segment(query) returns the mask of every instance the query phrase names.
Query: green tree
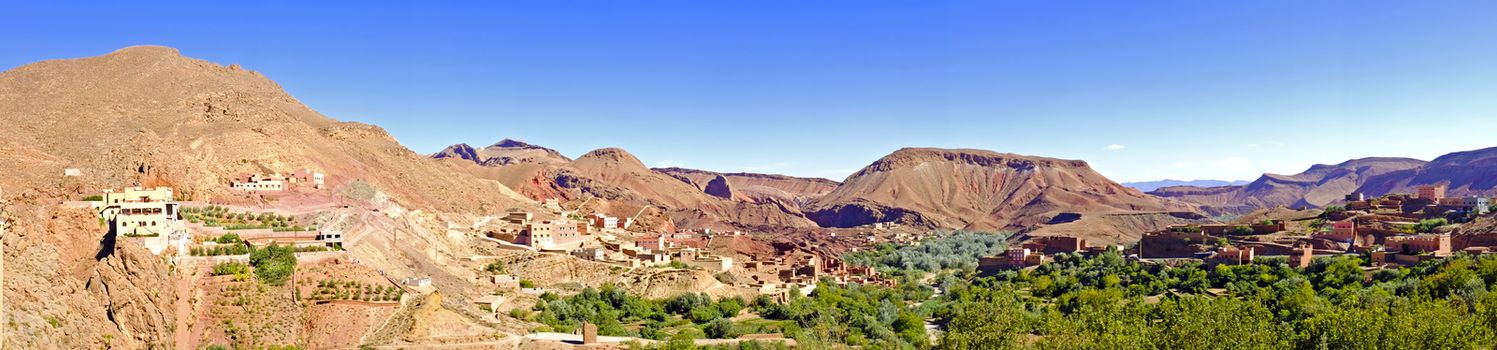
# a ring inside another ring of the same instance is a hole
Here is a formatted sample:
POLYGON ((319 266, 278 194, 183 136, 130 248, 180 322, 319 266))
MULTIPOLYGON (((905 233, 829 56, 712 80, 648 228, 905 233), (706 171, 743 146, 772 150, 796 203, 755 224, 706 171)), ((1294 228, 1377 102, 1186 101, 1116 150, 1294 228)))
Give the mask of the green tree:
POLYGON ((715 339, 725 339, 737 337, 738 335, 735 330, 734 324, 731 320, 724 318, 718 318, 709 322, 704 326, 703 330, 707 337, 715 339))
POLYGON ((274 244, 250 252, 250 262, 254 267, 255 276, 261 281, 271 285, 280 285, 285 283, 295 268, 296 260, 293 247, 274 244))

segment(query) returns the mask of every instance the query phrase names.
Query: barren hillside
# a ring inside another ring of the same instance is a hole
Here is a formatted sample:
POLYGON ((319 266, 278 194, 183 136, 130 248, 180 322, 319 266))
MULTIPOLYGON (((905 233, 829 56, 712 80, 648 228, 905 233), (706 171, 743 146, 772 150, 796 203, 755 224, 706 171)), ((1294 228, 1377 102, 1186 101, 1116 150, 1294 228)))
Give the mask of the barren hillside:
POLYGON ((970 149, 906 148, 892 153, 852 175, 838 188, 812 202, 808 207, 808 216, 824 226, 847 227, 883 222, 897 222, 931 227, 985 230, 1025 227, 1060 220, 1075 221, 1062 213, 1093 214, 1128 212, 1159 212, 1190 210, 1188 206, 1159 199, 1120 185, 1095 172, 1083 161, 1017 155, 970 149))
POLYGON ((1488 195, 1497 194, 1497 147, 1478 150, 1452 153, 1437 158, 1427 164, 1418 167, 1389 172, 1372 177, 1357 190, 1368 194, 1379 195, 1389 193, 1410 193, 1418 185, 1443 184, 1448 186, 1448 195, 1488 195))
MULTIPOLYGON (((50 166, 80 168, 78 195, 106 188, 137 184, 169 184, 188 198, 205 199, 224 193, 227 177, 246 172, 286 172, 306 168, 325 171, 336 185, 364 181, 392 195, 395 200, 410 206, 469 212, 490 211, 522 201, 497 182, 484 181, 406 149, 378 126, 332 120, 301 104, 261 74, 234 65, 226 66, 182 56, 176 49, 138 45, 96 57, 38 62, 0 73, 0 138, 11 142, 5 147, 30 148, 16 153, 47 160, 50 166)), ((10 179, 30 187, 50 185, 52 179, 10 179)), ((8 171, 7 177, 23 176, 8 171)))
POLYGON ((1265 174, 1254 182, 1241 186, 1225 186, 1204 188, 1189 186, 1179 186, 1162 188, 1149 193, 1157 196, 1176 199, 1201 205, 1203 209, 1214 215, 1231 214, 1244 214, 1258 209, 1282 206, 1294 208, 1319 208, 1340 201, 1346 194, 1356 191, 1366 182, 1381 175, 1421 167, 1426 162, 1405 158, 1363 158, 1332 165, 1317 164, 1302 173, 1291 175, 1265 174))
POLYGON ((790 204, 798 207, 807 203, 812 199, 828 193, 840 184, 831 180, 819 178, 805 178, 771 174, 743 173, 719 173, 701 170, 671 167, 673 168, 658 168, 652 170, 673 176, 711 195, 727 199, 764 203, 775 201, 790 204))
MULTIPOLYGON (((423 231, 424 226, 389 224, 422 222, 422 210, 461 216, 492 214, 509 207, 535 205, 497 182, 480 179, 447 162, 433 160, 406 149, 378 127, 332 120, 300 104, 267 78, 250 70, 183 57, 173 48, 146 46, 126 48, 100 57, 46 61, 0 73, 0 165, 12 170, 0 174, 8 231, 4 241, 7 345, 23 348, 198 348, 225 335, 229 327, 195 313, 207 304, 202 288, 217 288, 215 282, 193 277, 203 265, 184 264, 149 254, 138 240, 110 237, 94 212, 59 205, 109 188, 137 185, 172 185, 181 197, 202 201, 228 197, 227 178, 242 173, 285 173, 306 168, 328 173, 330 190, 322 194, 324 200, 337 202, 340 212, 369 221, 347 230, 349 254, 383 271, 406 276, 467 273, 473 267, 457 263, 429 271, 413 271, 415 267, 454 255, 471 256, 471 242, 453 243, 451 231, 423 231), (380 237, 399 234, 408 239, 382 244, 380 237), (81 176, 62 176, 65 168, 79 168, 81 176)), ((276 327, 240 328, 250 345, 263 346, 302 342, 305 330, 325 325, 295 317, 275 317, 296 304, 278 303, 276 311, 261 310, 276 327)))
POLYGON ((643 230, 672 230, 679 226, 686 227, 748 228, 763 230, 815 226, 812 222, 804 218, 792 202, 738 200, 715 196, 676 177, 649 169, 636 157, 619 148, 600 148, 570 161, 543 147, 506 140, 478 151, 471 151, 457 144, 432 157, 444 158, 478 177, 496 180, 533 199, 558 198, 567 201, 586 201, 591 209, 617 216, 632 217, 638 214, 639 226, 630 229, 643 230))

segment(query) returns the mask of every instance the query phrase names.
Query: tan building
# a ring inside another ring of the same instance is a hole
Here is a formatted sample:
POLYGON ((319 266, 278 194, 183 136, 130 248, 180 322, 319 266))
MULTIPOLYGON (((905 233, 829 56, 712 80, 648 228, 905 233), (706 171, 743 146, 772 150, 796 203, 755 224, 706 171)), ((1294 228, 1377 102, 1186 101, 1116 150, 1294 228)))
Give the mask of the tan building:
POLYGON ((1444 185, 1423 185, 1417 187, 1417 198, 1434 202, 1438 202, 1445 197, 1447 187, 1444 185))
POLYGON ((592 221, 592 225, 598 227, 605 229, 615 229, 619 228, 619 222, 617 217, 610 217, 600 213, 594 213, 588 218, 592 221))
POLYGON ((1302 244, 1296 246, 1291 257, 1291 264, 1301 269, 1308 268, 1313 260, 1313 247, 1307 244, 1302 244))
POLYGON ((286 181, 282 178, 278 176, 269 176, 258 174, 250 174, 232 179, 229 184, 232 189, 249 192, 264 192, 283 191, 286 187, 286 181))
POLYGON ((114 234, 130 237, 146 237, 142 243, 154 254, 162 254, 169 248, 175 247, 179 253, 186 250, 186 245, 190 240, 190 236, 180 215, 181 205, 175 201, 172 189, 168 187, 145 188, 141 187, 129 187, 120 192, 106 190, 101 199, 93 204, 101 219, 105 220, 114 234))
POLYGON ((529 223, 534 217, 533 213, 517 209, 513 209, 507 213, 505 220, 513 224, 524 225, 529 223))
POLYGON ((576 224, 567 219, 556 219, 554 220, 547 220, 526 224, 524 229, 520 234, 515 243, 543 249, 575 243, 587 237, 578 232, 576 224))
POLYGON ((1255 249, 1252 247, 1239 248, 1230 246, 1218 247, 1216 252, 1206 261, 1216 264, 1227 264, 1231 265, 1246 264, 1251 264, 1254 260, 1255 249))
POLYGON ((179 211, 181 206, 175 201, 172 189, 168 187, 145 188, 141 187, 129 187, 118 193, 108 189, 103 195, 101 202, 97 204, 100 217, 108 221, 116 234, 131 236, 160 236, 183 230, 179 211))
POLYGON ((1394 236, 1386 237, 1384 247, 1391 251, 1397 251, 1403 254, 1413 254, 1425 252, 1429 252, 1436 256, 1448 256, 1452 254, 1452 246, 1450 234, 1420 234, 1418 235, 1394 236))

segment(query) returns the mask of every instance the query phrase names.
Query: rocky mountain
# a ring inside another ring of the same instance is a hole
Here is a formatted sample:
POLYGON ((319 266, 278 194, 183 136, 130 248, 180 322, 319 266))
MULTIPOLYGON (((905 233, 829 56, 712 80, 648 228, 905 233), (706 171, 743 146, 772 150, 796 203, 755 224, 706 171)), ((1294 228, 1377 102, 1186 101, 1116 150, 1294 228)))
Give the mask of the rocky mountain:
POLYGON ((1123 182, 1122 185, 1140 190, 1141 191, 1148 192, 1165 187, 1187 186, 1202 187, 1214 187, 1240 185, 1245 185, 1251 182, 1243 180, 1228 181, 1220 180, 1181 180, 1165 179, 1165 180, 1134 182, 1123 182))
POLYGON ((498 181, 533 199, 555 198, 584 201, 596 210, 617 216, 639 218, 639 230, 673 230, 676 226, 734 228, 797 228, 814 227, 814 223, 804 218, 792 202, 757 201, 741 196, 735 197, 727 182, 720 182, 711 192, 670 174, 653 170, 627 151, 616 148, 605 148, 592 151, 574 160, 568 160, 553 151, 537 146, 507 140, 484 149, 470 152, 462 145, 456 145, 432 157, 456 160, 477 176, 498 181), (511 157, 504 161, 494 161, 503 157, 511 157))
MULTIPOLYGON (((328 174, 327 202, 348 212, 346 221, 379 220, 404 223, 380 225, 376 234, 350 234, 348 254, 392 273, 416 274, 408 269, 435 254, 473 255, 427 245, 418 250, 408 245, 421 239, 404 239, 379 246, 360 244, 360 240, 410 230, 428 221, 406 221, 410 212, 441 212, 456 215, 490 214, 510 207, 536 205, 497 182, 482 179, 449 162, 435 161, 405 148, 378 126, 333 120, 301 104, 267 77, 236 65, 227 66, 182 56, 176 49, 140 45, 96 57, 43 61, 0 73, 0 167, 0 186, 4 186, 4 221, 10 229, 4 239, 6 315, 12 326, 4 331, 9 346, 27 348, 198 348, 202 328, 224 326, 197 313, 215 306, 203 303, 195 282, 208 265, 185 265, 150 254, 139 241, 105 234, 92 210, 58 205, 112 188, 136 185, 169 185, 180 197, 204 202, 241 196, 229 192, 226 179, 241 173, 285 173, 308 168, 328 174), (375 204, 382 214, 359 211, 375 204), (78 176, 64 176, 64 169, 78 169, 78 176)), ((304 328, 298 312, 281 314, 281 330, 294 334, 304 328)), ((451 244, 452 249, 465 249, 472 244, 451 244)), ((214 285, 206 293, 221 291, 214 285)))
POLYGON ((1443 184, 1448 186, 1447 195, 1490 195, 1497 194, 1497 147, 1477 150, 1451 153, 1436 158, 1423 166, 1390 172, 1373 177, 1360 186, 1357 191, 1369 194, 1376 195, 1391 193, 1412 193, 1415 187, 1420 185, 1443 184))
MULTIPOLYGON (((812 201, 806 208, 808 217, 825 227, 850 227, 880 222, 892 222, 941 228, 984 230, 1030 228, 1048 224, 1059 225, 1105 214, 1134 213, 1164 213, 1191 210, 1190 206, 1150 196, 1112 181, 1094 171, 1083 161, 1008 154, 982 150, 962 149, 905 148, 888 155, 850 176, 836 189, 812 201)), ((1133 220, 1142 225, 1154 220, 1133 220)))
MULTIPOLYGON (((138 184, 167 184, 188 198, 209 199, 226 192, 226 180, 234 174, 252 172, 287 172, 309 167, 329 174, 335 187, 354 183, 371 185, 403 205, 469 212, 511 206, 524 200, 498 183, 481 180, 406 149, 380 127, 330 119, 305 106, 265 76, 236 65, 225 66, 182 56, 176 49, 154 46, 129 47, 98 57, 44 61, 0 73, 0 137, 19 152, 55 166, 41 182, 10 179, 0 181, 25 182, 32 187, 44 187, 60 177, 62 168, 79 168, 83 175, 70 180, 74 196, 107 188, 138 184)), ((15 172, 7 172, 6 177, 22 176, 15 172)))
POLYGON ((1361 158, 1333 165, 1317 164, 1298 174, 1289 175, 1267 174, 1247 185, 1210 187, 1178 186, 1160 188, 1149 193, 1157 196, 1176 199, 1201 205, 1210 214, 1243 214, 1259 209, 1282 206, 1293 208, 1318 208, 1338 202, 1347 194, 1359 190, 1365 183, 1386 174, 1420 168, 1427 163, 1421 160, 1405 158, 1361 158))
POLYGON ((451 146, 433 155, 432 158, 454 158, 466 160, 485 166, 498 166, 518 164, 564 164, 570 162, 569 158, 554 150, 511 139, 505 139, 490 146, 478 149, 466 144, 459 144, 451 146))
POLYGON ((702 170, 671 167, 652 170, 670 175, 707 193, 721 198, 762 203, 773 202, 787 203, 798 207, 807 203, 812 199, 828 193, 841 184, 835 181, 821 178, 805 178, 771 174, 745 173, 720 173, 702 170))

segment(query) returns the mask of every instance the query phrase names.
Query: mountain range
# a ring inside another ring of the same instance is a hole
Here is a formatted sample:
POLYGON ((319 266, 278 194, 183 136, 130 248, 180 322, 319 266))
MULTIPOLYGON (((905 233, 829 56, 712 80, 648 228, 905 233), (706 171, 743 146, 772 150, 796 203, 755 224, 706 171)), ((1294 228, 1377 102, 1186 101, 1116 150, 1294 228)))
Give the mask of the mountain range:
MULTIPOLYGON (((653 169, 622 148, 598 148, 574 159, 542 146, 508 139, 480 148, 459 143, 429 156, 410 151, 378 126, 335 120, 308 108, 267 77, 242 67, 188 58, 168 47, 138 46, 95 57, 37 62, 0 73, 0 161, 6 221, 14 224, 4 240, 7 278, 4 288, 9 319, 41 332, 5 332, 19 348, 146 348, 154 345, 195 347, 191 335, 214 334, 221 323, 195 315, 214 305, 169 285, 190 283, 206 276, 151 255, 139 246, 100 239, 97 213, 60 204, 125 186, 172 186, 183 199, 212 204, 248 196, 225 188, 229 179, 243 173, 286 173, 307 168, 328 174, 333 204, 326 219, 349 220, 362 224, 349 232, 348 255, 379 271, 372 276, 430 276, 436 285, 465 285, 475 279, 469 261, 494 252, 474 247, 491 242, 463 234, 514 208, 541 212, 539 199, 558 198, 572 208, 637 219, 631 230, 645 234, 704 227, 744 230, 766 235, 832 231, 884 223, 917 229, 1008 230, 1021 237, 1074 234, 1098 244, 1135 242, 1140 234, 1172 224, 1210 221, 1205 215, 1234 215, 1272 207, 1318 208, 1337 203, 1346 193, 1387 194, 1427 184, 1448 184, 1452 195, 1492 194, 1497 185, 1497 148, 1452 153, 1430 161, 1402 158, 1367 158, 1313 167, 1294 175, 1265 174, 1251 183, 1219 186, 1170 185, 1146 192, 1110 180, 1082 161, 969 149, 901 148, 841 180, 675 168, 653 169), (66 321, 43 327, 55 315, 67 315, 66 321)), ((311 338, 338 323, 296 320, 265 323, 274 335, 293 340, 311 338)), ((531 268, 582 275, 604 268, 531 268)), ((263 305, 295 305, 289 298, 263 305)), ((275 315, 294 318, 304 313, 289 311, 275 315)), ((430 308, 444 308, 439 298, 430 308)), ((412 334, 392 331, 375 335, 412 334)))
POLYGON ((1412 193, 1415 187, 1422 185, 1447 185, 1448 195, 1457 196, 1474 195, 1491 195, 1497 192, 1497 147, 1478 150, 1450 153, 1428 162, 1409 158, 1367 158, 1355 159, 1332 165, 1318 164, 1300 173, 1291 175, 1265 174, 1249 184, 1210 187, 1190 186, 1177 186, 1163 187, 1149 193, 1157 196, 1176 199, 1200 205, 1203 211, 1218 215, 1243 214, 1254 210, 1281 206, 1298 209, 1321 208, 1341 202, 1346 195, 1353 193, 1375 196, 1393 193, 1412 193))
POLYGON ((1204 187, 1213 187, 1237 185, 1244 185, 1250 183, 1250 181, 1242 180, 1227 181, 1223 180, 1183 180, 1163 179, 1165 180, 1133 182, 1122 182, 1121 184, 1125 186, 1130 187, 1146 192, 1153 191, 1163 187, 1187 186, 1204 187))
MULTIPOLYGON (((1151 196, 1111 181, 1092 170, 1086 162, 967 149, 904 148, 878 160, 839 183, 833 180, 750 173, 725 173, 679 168, 644 169, 643 164, 621 149, 605 149, 591 152, 571 162, 553 151, 538 146, 507 140, 478 150, 463 144, 453 145, 431 157, 467 163, 478 176, 495 179, 535 199, 554 197, 572 200, 595 197, 599 206, 627 208, 618 215, 645 207, 661 209, 666 221, 645 227, 674 227, 684 222, 743 228, 848 228, 880 223, 895 223, 914 227, 974 230, 1022 230, 1067 223, 1093 214, 1152 213, 1163 216, 1196 210, 1191 204, 1151 196), (733 219, 734 211, 755 210, 752 222, 733 219), (542 157, 520 157, 527 153, 546 155, 542 157)), ((1135 231, 1156 228, 1154 223, 1115 229, 1109 231, 1135 231)))

